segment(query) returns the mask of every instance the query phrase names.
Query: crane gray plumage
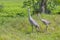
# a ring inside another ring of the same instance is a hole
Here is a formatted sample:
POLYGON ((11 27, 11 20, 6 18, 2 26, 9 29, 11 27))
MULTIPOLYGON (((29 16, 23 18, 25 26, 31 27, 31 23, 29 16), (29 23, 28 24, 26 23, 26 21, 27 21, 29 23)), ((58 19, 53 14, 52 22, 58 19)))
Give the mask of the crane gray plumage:
POLYGON ((48 25, 51 23, 49 21, 45 19, 41 19, 41 20, 46 26, 46 30, 47 32, 48 25))
POLYGON ((29 21, 32 26, 32 32, 33 30, 33 26, 35 26, 36 30, 39 31, 39 26, 37 22, 31 17, 30 13, 30 9, 28 7, 28 14, 29 18, 28 16, 29 21))
POLYGON ((39 18, 46 26, 46 32, 48 27, 48 26, 50 23, 51 22, 45 19, 42 19, 40 15, 38 13, 39 18))

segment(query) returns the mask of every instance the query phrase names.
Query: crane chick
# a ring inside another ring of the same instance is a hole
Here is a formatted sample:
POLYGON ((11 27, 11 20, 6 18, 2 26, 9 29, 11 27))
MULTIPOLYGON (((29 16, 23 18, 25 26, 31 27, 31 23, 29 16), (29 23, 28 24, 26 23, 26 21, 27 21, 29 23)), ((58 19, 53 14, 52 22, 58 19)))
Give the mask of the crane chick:
POLYGON ((45 19, 41 18, 40 14, 38 14, 38 16, 41 22, 42 21, 46 26, 46 32, 48 27, 48 26, 50 23, 51 22, 45 19))

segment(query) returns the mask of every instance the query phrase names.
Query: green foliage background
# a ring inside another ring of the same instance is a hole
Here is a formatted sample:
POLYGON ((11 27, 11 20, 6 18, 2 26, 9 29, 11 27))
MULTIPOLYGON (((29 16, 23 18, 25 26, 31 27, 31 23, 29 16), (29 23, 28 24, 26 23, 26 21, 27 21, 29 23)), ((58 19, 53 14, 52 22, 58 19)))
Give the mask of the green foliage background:
MULTIPOLYGON (((40 1, 40 0, 34 0, 34 4, 32 0, 28 0, 28 1, 27 0, 0 0, 0 16, 17 16, 18 15, 18 16, 27 16, 27 6, 31 6, 31 11, 32 9, 36 10, 36 9, 34 9, 34 5, 36 8, 39 8, 37 4, 38 1, 40 1), (24 5, 26 5, 24 6, 24 5), (25 7, 26 6, 26 7, 25 7)), ((56 0, 49 0, 47 1, 47 7, 51 11, 51 14, 58 14, 59 13, 60 14, 59 12, 60 12, 60 1, 59 0, 56 1, 56 0)))
POLYGON ((27 12, 26 12, 26 9, 22 8, 23 5, 23 2, 24 0, 21 1, 21 0, 0 0, 0 6, 1 8, 0 8, 0 14, 1 16, 17 16, 17 15, 23 15, 23 16, 26 15, 27 12), (1 6, 2 6, 2 7, 1 6))

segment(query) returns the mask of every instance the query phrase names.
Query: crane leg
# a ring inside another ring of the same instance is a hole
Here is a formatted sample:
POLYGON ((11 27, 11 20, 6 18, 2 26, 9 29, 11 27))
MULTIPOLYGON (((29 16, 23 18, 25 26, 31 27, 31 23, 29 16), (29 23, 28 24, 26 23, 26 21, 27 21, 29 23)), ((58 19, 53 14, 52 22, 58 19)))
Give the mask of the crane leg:
POLYGON ((46 32, 48 29, 48 25, 46 25, 46 32))
POLYGON ((32 27, 32 33, 33 31, 33 25, 31 25, 32 27))

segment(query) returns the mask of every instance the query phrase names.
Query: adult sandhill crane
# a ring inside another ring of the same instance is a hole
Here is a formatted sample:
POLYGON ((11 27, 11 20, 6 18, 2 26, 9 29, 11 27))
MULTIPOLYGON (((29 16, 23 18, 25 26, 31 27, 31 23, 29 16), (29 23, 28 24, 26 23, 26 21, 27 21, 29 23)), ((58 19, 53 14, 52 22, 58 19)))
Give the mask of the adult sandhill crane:
POLYGON ((45 19, 42 19, 39 13, 38 15, 39 19, 46 25, 46 32, 48 27, 48 26, 50 23, 51 22, 45 19))
POLYGON ((33 30, 33 25, 35 27, 38 32, 39 32, 39 28, 40 28, 38 23, 31 17, 30 12, 30 8, 28 8, 28 17, 29 21, 32 26, 32 32, 33 30))

